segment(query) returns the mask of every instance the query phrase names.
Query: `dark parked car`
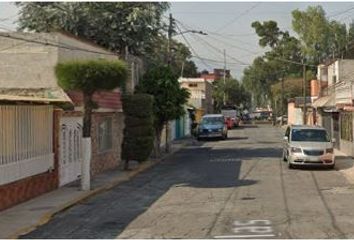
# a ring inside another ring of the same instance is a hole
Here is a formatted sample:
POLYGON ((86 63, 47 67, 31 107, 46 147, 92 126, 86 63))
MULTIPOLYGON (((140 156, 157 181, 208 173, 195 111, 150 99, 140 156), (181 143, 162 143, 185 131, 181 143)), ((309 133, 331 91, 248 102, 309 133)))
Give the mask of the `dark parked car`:
POLYGON ((227 125, 226 125, 224 116, 220 114, 209 114, 204 116, 203 116, 197 130, 197 139, 199 140, 203 138, 219 138, 226 139, 227 137, 227 125))

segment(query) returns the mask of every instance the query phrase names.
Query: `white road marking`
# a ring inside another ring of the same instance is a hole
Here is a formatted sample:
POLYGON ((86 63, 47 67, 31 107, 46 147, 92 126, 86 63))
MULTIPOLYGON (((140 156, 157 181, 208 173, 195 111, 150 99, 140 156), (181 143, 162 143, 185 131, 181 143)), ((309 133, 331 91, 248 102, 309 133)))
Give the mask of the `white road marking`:
POLYGON ((214 236, 214 238, 219 239, 237 238, 252 238, 269 237, 275 237, 275 235, 273 234, 265 234, 261 235, 232 235, 218 236, 214 236))
POLYGON ((257 238, 270 237, 274 237, 276 236, 271 225, 271 221, 267 220, 251 220, 247 221, 234 221, 233 224, 232 232, 238 235, 223 235, 215 236, 213 237, 217 239, 221 239, 248 238, 257 238))

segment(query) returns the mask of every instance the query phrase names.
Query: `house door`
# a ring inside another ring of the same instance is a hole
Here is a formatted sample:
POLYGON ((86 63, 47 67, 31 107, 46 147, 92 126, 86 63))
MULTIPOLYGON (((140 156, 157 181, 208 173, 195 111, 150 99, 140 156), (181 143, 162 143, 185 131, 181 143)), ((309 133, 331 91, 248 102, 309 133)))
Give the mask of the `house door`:
POLYGON ((59 144, 60 142, 59 161, 59 187, 79 179, 81 172, 81 168, 82 152, 81 148, 82 130, 82 117, 62 117, 60 121, 60 137, 59 144))
POLYGON ((333 138, 335 138, 336 142, 334 143, 334 147, 337 149, 341 148, 340 147, 340 137, 339 137, 340 135, 339 130, 340 132, 339 119, 339 113, 334 113, 332 114, 333 124, 333 138))

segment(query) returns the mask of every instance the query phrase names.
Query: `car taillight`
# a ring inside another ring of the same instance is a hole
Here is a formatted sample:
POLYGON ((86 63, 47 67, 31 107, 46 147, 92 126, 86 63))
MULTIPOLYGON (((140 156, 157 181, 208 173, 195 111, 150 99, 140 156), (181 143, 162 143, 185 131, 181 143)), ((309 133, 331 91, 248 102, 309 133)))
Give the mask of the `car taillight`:
POLYGON ((302 148, 292 147, 291 150, 292 153, 301 153, 302 152, 301 149, 302 148))
POLYGON ((326 151, 326 153, 333 153, 333 148, 327 148, 326 151))

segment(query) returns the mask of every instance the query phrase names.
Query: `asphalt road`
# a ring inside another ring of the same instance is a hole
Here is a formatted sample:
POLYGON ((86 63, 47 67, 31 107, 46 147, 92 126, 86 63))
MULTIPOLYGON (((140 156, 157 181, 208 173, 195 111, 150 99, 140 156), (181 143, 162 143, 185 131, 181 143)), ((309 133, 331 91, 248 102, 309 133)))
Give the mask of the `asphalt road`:
POLYGON ((98 195, 56 216, 48 223, 22 238, 231 238, 354 238, 354 188, 337 170, 307 169, 288 169, 286 163, 281 160, 281 148, 282 130, 267 125, 248 126, 230 131, 228 140, 199 142, 190 145, 176 153, 168 159, 130 181, 116 187, 110 191, 98 195))

